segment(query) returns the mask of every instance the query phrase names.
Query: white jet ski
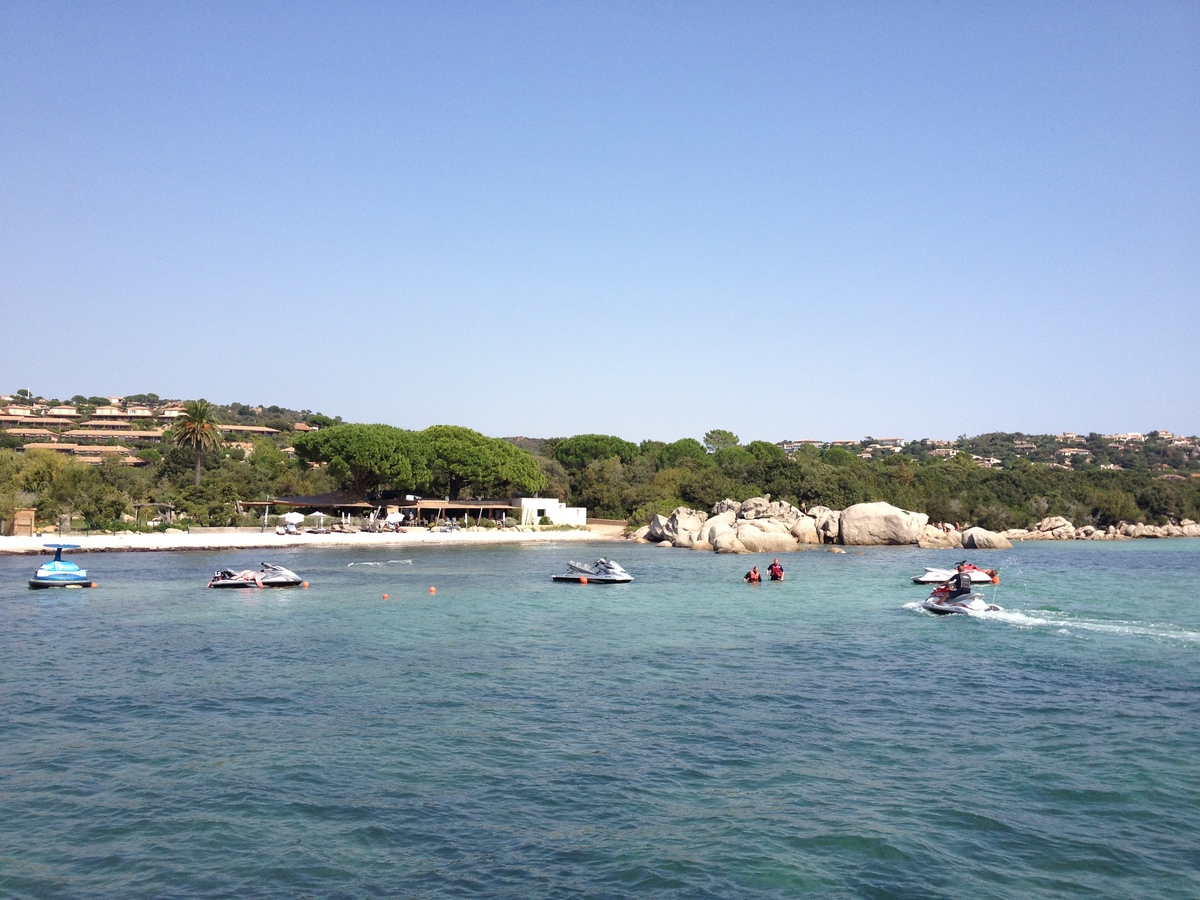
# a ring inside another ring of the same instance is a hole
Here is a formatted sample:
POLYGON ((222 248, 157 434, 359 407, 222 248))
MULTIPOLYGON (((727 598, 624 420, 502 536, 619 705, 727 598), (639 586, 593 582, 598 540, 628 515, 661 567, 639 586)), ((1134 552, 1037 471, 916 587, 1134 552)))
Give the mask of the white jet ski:
POLYGON ((968 614, 974 612, 995 612, 1003 610, 999 606, 988 603, 983 595, 979 593, 964 594, 953 598, 935 592, 922 603, 922 608, 936 615, 961 614, 968 614))
POLYGON ((284 567, 263 562, 261 566, 261 572, 257 573, 247 570, 240 572, 229 570, 221 570, 215 573, 207 586, 211 588, 296 587, 304 583, 300 577, 290 570, 284 567))
MULTIPOLYGON (((941 584, 951 580, 957 573, 955 568, 946 569, 940 568, 925 567, 924 574, 912 576, 913 583, 920 584, 941 584)), ((1000 584, 998 571, 994 569, 982 569, 970 563, 965 563, 964 570, 971 575, 972 583, 979 584, 989 583, 1000 584)))
POLYGON ((616 562, 605 558, 601 558, 591 565, 581 564, 573 561, 569 561, 569 570, 566 574, 552 576, 552 580, 559 582, 610 584, 629 583, 634 578, 616 562))

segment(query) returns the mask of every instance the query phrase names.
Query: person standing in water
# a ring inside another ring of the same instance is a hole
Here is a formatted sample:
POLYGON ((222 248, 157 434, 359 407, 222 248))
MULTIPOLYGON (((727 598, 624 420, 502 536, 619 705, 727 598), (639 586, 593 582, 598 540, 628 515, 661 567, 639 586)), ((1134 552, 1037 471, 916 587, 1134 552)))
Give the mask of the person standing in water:
POLYGON ((773 562, 768 568, 769 577, 771 581, 783 581, 785 576, 784 570, 778 558, 775 558, 773 562))
POLYGON ((755 566, 743 576, 743 581, 750 584, 757 584, 761 583, 761 576, 758 567, 755 566))

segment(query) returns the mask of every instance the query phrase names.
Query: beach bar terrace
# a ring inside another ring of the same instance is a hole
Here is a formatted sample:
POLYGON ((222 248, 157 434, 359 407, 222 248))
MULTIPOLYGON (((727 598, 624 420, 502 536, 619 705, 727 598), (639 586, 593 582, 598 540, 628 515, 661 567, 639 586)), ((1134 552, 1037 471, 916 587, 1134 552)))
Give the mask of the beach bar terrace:
POLYGON ((443 520, 464 518, 487 519, 497 522, 510 517, 522 525, 537 525, 545 516, 553 525, 586 525, 586 509, 581 507, 568 507, 556 498, 532 498, 520 497, 507 500, 460 500, 411 498, 384 501, 383 514, 398 512, 405 513, 405 520, 417 523, 436 523, 443 520))
POLYGON ((538 524, 544 516, 556 525, 586 525, 586 509, 567 506, 555 498, 517 498, 510 500, 473 499, 467 500, 429 499, 406 496, 392 498, 384 497, 373 503, 347 490, 320 495, 280 497, 272 500, 238 501, 239 510, 254 508, 263 509, 268 516, 273 507, 279 511, 310 510, 334 515, 370 518, 372 514, 380 520, 394 513, 402 513, 406 524, 437 524, 444 521, 468 518, 499 523, 510 517, 523 525, 538 524))

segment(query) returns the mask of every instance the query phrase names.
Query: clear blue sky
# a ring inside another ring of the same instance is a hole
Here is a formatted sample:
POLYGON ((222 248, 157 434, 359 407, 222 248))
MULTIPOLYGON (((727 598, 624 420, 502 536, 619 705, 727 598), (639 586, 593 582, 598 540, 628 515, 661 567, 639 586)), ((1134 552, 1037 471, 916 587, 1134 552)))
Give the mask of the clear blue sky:
POLYGON ((554 436, 594 431, 671 440, 721 426, 749 439, 955 436, 992 431, 1200 431, 1200 3, 1177 3, 66 3, 8 1, 0 12, 0 392, 24 387, 47 396, 142 393, 290 406, 413 428, 451 422, 496 435, 554 436))

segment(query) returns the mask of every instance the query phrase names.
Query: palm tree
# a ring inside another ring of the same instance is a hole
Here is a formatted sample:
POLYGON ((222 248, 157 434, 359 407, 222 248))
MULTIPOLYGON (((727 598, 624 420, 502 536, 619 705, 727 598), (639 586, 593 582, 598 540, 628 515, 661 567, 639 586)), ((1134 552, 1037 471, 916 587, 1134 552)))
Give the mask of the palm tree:
POLYGON ((191 448, 195 454, 195 486, 200 486, 202 457, 204 452, 219 447, 222 437, 212 406, 204 399, 188 401, 184 403, 184 414, 178 418, 171 439, 180 448, 191 448))

